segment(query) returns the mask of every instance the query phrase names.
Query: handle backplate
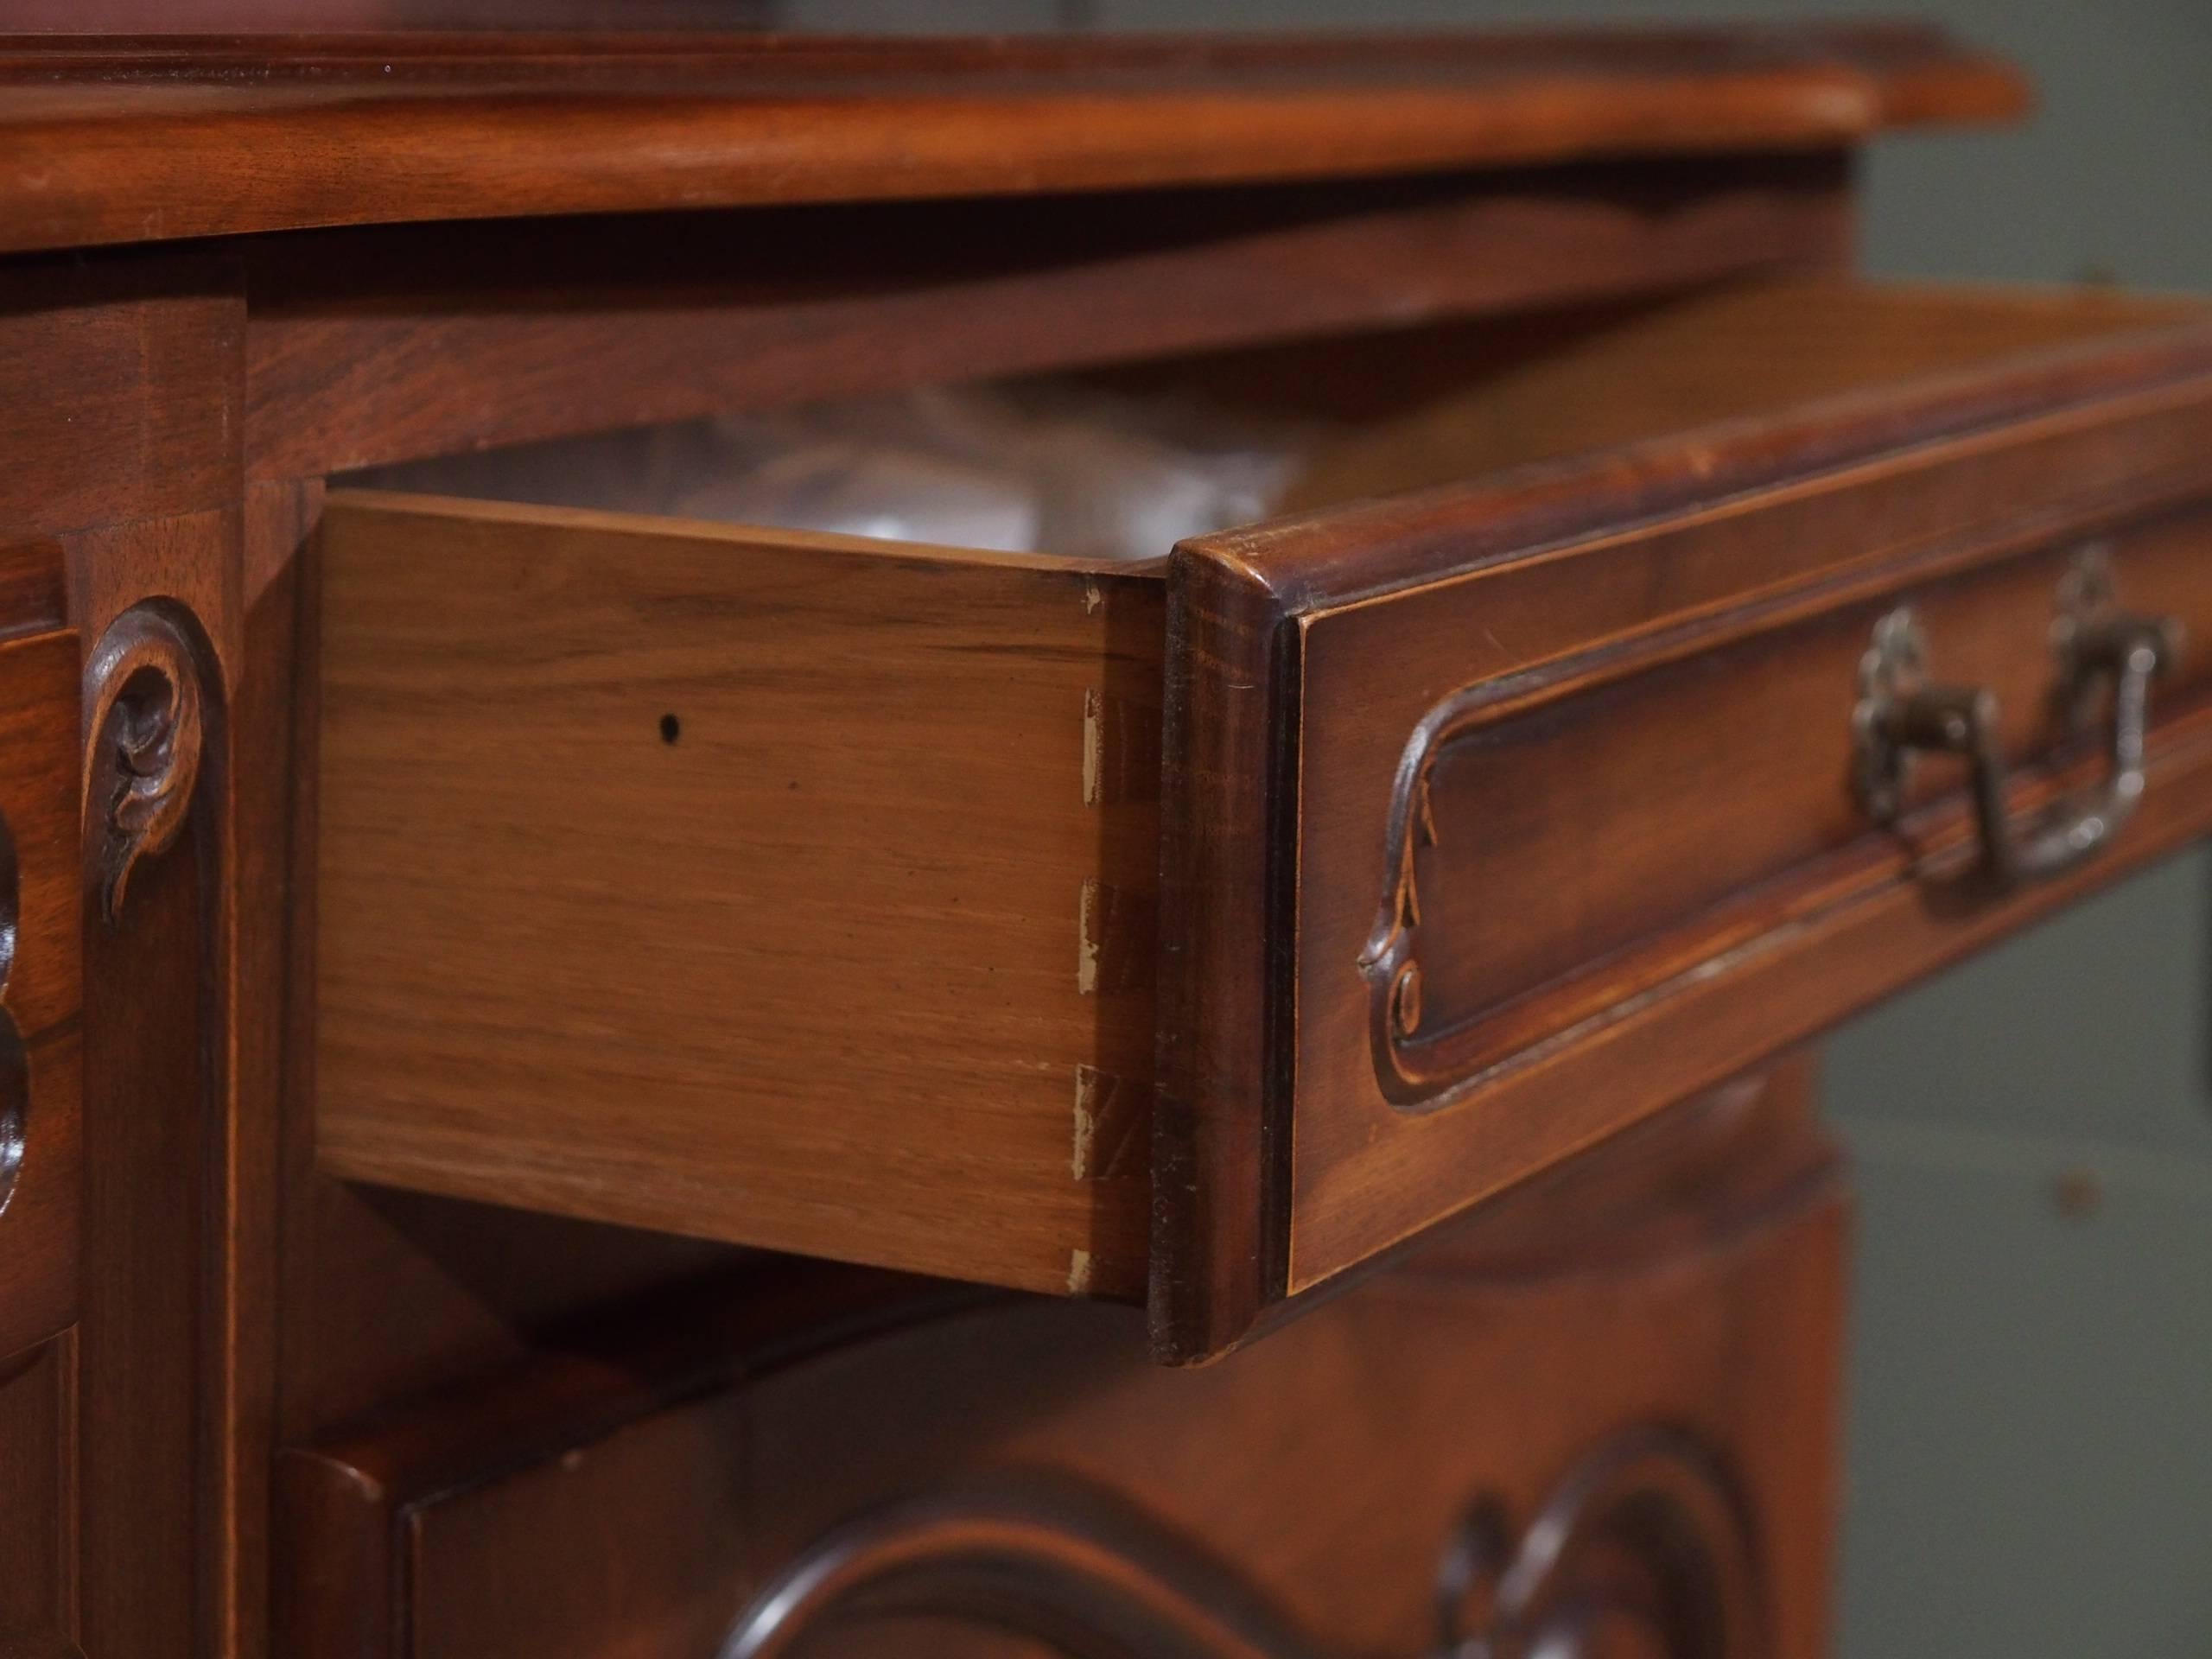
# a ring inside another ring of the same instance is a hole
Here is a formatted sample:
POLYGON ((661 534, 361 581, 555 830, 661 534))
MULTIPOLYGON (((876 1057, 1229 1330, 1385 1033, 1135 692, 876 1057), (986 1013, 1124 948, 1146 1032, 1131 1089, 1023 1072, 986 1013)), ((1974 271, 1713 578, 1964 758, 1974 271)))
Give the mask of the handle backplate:
POLYGON ((1916 760, 1929 753, 1954 755, 1967 760, 1984 874, 2004 888, 2056 876, 2074 868, 2111 841, 2132 813, 2145 788, 2144 758, 2151 683, 2178 658, 2181 629, 2176 619, 2124 613, 2115 603, 2108 555, 2101 545, 2077 555, 2060 588, 2050 643, 2056 658, 2054 715, 2070 730, 2085 729, 2108 694, 2110 704, 2107 775, 2097 791, 2018 824, 2008 814, 2009 787, 1998 700, 1986 688, 1937 682, 1929 676, 1927 638, 1910 607, 1901 607, 1881 617, 1860 664, 1859 695, 1853 714, 1857 793, 1868 815, 1886 826, 1900 819, 1916 760))

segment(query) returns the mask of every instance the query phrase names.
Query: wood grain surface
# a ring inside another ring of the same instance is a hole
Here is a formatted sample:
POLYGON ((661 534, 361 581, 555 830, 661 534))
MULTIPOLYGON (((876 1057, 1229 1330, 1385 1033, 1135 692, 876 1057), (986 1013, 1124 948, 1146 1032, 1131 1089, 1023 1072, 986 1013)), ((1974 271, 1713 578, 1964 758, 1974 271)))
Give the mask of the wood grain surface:
POLYGON ((234 493, 239 473, 238 432, 196 418, 207 395, 219 396, 238 368, 244 321, 219 268, 205 262, 169 263, 150 284, 139 269, 117 260, 18 264, 0 273, 0 449, 10 460, 0 474, 0 531, 10 542, 139 517, 198 509, 234 493))
POLYGON ((86 859, 111 848, 112 799, 87 812, 85 661, 95 639, 151 569, 166 594, 198 597, 219 574, 220 507, 239 487, 237 407, 244 308, 221 263, 166 253, 159 258, 12 262, 0 276, 0 802, 12 836, 12 958, 0 1001, 26 1041, 29 1089, 22 1179, 0 1222, 0 1346, 51 1338, 3 1360, 5 1556, 28 1569, 2 1596, 13 1641, 43 1656, 155 1646, 192 1625, 195 1584, 168 1563, 222 1558, 228 1535, 202 1497, 200 1435, 215 1426, 202 1414, 200 1236, 183 1217, 199 1213, 203 1189, 200 1067, 214 1046, 202 1040, 202 939, 178 937, 175 956, 148 933, 90 925, 83 899, 101 885, 86 859), (149 945, 118 1001, 104 946, 149 945))
POLYGON ((45 1659, 75 1656, 79 1619, 79 1579, 74 1546, 78 1450, 73 1332, 66 1331, 42 1344, 0 1357, 0 1555, 9 1569, 0 1575, 0 1649, 45 1659))
POLYGON ((1161 190, 966 201, 768 208, 749 213, 344 230, 249 242, 248 455, 255 476, 276 480, 588 430, 1332 331, 1637 294, 1741 274, 1840 266, 1853 232, 1846 154, 1828 149, 1209 192, 1161 190))
POLYGON ((1835 147, 1898 123, 2009 118, 2025 101, 2016 74, 1926 29, 1891 25, 1829 29, 1587 30, 1428 36, 854 41, 791 37, 520 35, 130 39, 16 35, 0 50, 0 249, 47 249, 325 226, 663 208, 1338 177, 1648 154, 1835 147))
POLYGON ((509 508, 354 493, 333 494, 322 522, 315 1147, 331 1173, 604 1220, 1053 1291, 1134 1294, 1142 1281, 1148 1189, 1139 1170, 1090 1161, 1105 1110, 1137 1111, 1148 1085, 1153 1013, 1149 975, 1097 971, 1150 944, 1157 786, 1085 798, 1085 744, 1156 729, 1160 584, 1116 569, 548 509, 509 508), (1100 722, 1107 703, 1142 717, 1100 722))
POLYGON ((4 947, 0 947, 0 1109, 15 1157, 0 1172, 0 1358, 47 1341, 74 1323, 78 1308, 82 1149, 81 1093, 81 943, 77 887, 79 642, 73 631, 54 631, 0 642, 0 916, 5 916, 4 947))

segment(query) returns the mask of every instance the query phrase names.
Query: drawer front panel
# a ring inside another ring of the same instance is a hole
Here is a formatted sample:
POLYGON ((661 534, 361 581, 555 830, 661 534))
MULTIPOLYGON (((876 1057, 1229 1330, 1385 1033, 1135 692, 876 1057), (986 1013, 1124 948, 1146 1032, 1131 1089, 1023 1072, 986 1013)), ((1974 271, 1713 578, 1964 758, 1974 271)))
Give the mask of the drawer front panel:
MULTIPOLYGON (((2021 813, 2094 768, 2095 710, 2075 733, 2053 715, 2053 619, 2092 545, 2124 606, 2212 631, 2212 340, 2187 328, 1577 463, 1188 544, 1173 573, 1163 918, 1182 922, 1163 957, 1159 1165, 1193 1201, 1160 1207, 1154 1258, 1162 1345, 1173 1356, 1217 1351, 1276 1306, 1481 1197, 1834 1020, 2064 895, 2066 883, 1998 893, 1974 878, 1962 762, 1919 764, 1900 835, 1878 826, 1853 791, 1858 668, 1879 618, 1908 605, 1928 645, 1931 677, 1986 688, 1999 707, 2021 813)), ((2187 660, 2153 689, 2152 799, 2077 886, 2187 835, 2212 803, 2190 759, 2190 706, 2212 677, 2187 660)))
MULTIPOLYGON (((1906 874, 1914 842, 1879 833, 1853 789, 1855 683, 1878 623, 1902 605, 1916 618, 1941 678, 1984 687, 1997 698, 2012 757, 2078 756, 2101 723, 2055 719, 2056 654, 2046 642, 2082 560, 2108 560, 2128 603, 2201 632, 2212 620, 2212 511, 2199 506, 2087 542, 2048 547, 1946 577, 1829 587, 1807 599, 1565 658, 1452 709, 1442 736, 1417 738, 1420 758, 1392 787, 1390 831, 1401 856, 1367 906, 1367 1033, 1376 1084, 1395 1106, 1416 1113, 1443 1109, 1628 1001, 1662 994, 1672 981, 1859 892, 1906 874)), ((2200 653, 2160 679, 2155 698, 2163 715, 2212 679, 2200 653)), ((1912 768, 1915 802, 1956 792, 1964 767, 1930 761, 1912 768)), ((1356 814, 1315 815, 1310 844, 1325 855, 1361 833, 1356 814)), ((1337 732, 1323 717, 1313 724, 1316 758, 1332 757, 1337 732)), ((1326 968, 1309 962, 1306 988, 1319 995, 1326 968)))

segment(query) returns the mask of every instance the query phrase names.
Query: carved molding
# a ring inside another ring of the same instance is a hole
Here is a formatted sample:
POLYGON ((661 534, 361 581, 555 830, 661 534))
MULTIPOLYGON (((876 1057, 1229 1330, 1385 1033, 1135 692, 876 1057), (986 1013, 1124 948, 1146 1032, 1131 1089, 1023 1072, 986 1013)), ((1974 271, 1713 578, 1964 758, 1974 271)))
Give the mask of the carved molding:
POLYGON ((1440 843, 1431 794, 1435 766, 1453 740, 1495 716, 1497 708, 1525 695, 1548 677, 1533 673, 1462 689, 1431 709, 1409 736, 1396 767, 1385 829, 1385 879, 1377 913, 1358 960, 1357 969, 1368 985, 1370 1044, 1378 1084, 1386 1098, 1404 1110, 1433 1110, 1450 1104, 1480 1079, 1423 1054, 1433 1040, 1425 1023, 1422 973, 1418 951, 1421 922, 1419 866, 1421 853, 1440 843))
POLYGON ((1726 1470, 1695 1440, 1669 1430, 1630 1430, 1604 1445, 1559 1484, 1515 1539, 1502 1505, 1490 1497, 1477 1500, 1443 1554, 1437 1584, 1439 1659, 1574 1659, 1574 1656, 1623 1650, 1662 1654, 1672 1659, 1764 1659, 1770 1643, 1751 1519, 1726 1470))
POLYGON ((114 620, 92 650, 85 668, 86 731, 89 734, 84 774, 85 828, 98 875, 103 919, 112 924, 121 913, 131 874, 140 861, 170 847, 188 818, 206 740, 200 661, 190 620, 175 607, 158 600, 132 607, 114 620))
POLYGON ((1234 1571, 1105 1492, 1067 1481, 1037 1481, 930 1494, 880 1509, 832 1532, 796 1558, 765 1587, 725 1640, 719 1659, 791 1659, 830 1627, 872 1618, 936 1616, 1022 1636, 1075 1659, 1326 1659, 1247 1590, 1234 1571))
MULTIPOLYGON (((0 1003, 0 1211, 4 1211, 14 1195, 27 1151, 29 1103, 29 1060, 19 1027, 10 1009, 0 1003)), ((4 814, 0 814, 0 996, 3 996, 11 980, 21 936, 20 871, 13 833, 4 814)))
MULTIPOLYGON (((1229 1566, 1101 1490, 1069 1482, 1033 1480, 922 1496, 876 1510, 833 1531, 789 1562, 760 1592, 726 1638, 719 1659, 795 1659, 832 1628, 872 1618, 928 1615, 1020 1636, 1074 1659, 1332 1659, 1229 1566)), ((1617 1642, 1671 1659, 1765 1659, 1765 1604, 1749 1516, 1725 1470, 1694 1440, 1664 1429, 1635 1428, 1606 1442, 1555 1486, 1516 1535, 1500 1499, 1478 1497, 1442 1549, 1435 1576, 1436 1659, 1566 1659, 1617 1649, 1617 1642)))

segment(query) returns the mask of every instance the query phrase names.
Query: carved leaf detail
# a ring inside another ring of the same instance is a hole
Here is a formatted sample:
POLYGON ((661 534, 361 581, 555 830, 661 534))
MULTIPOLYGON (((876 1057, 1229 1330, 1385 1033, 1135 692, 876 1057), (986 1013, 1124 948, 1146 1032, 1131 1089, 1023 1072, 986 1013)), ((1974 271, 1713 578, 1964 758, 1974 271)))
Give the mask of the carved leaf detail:
POLYGON ((85 666, 87 749, 84 775, 86 829, 98 874, 103 918, 111 924, 121 914, 131 874, 142 859, 161 853, 174 842, 188 816, 200 770, 206 728, 199 660, 189 622, 163 602, 151 601, 124 612, 103 634, 85 666))

